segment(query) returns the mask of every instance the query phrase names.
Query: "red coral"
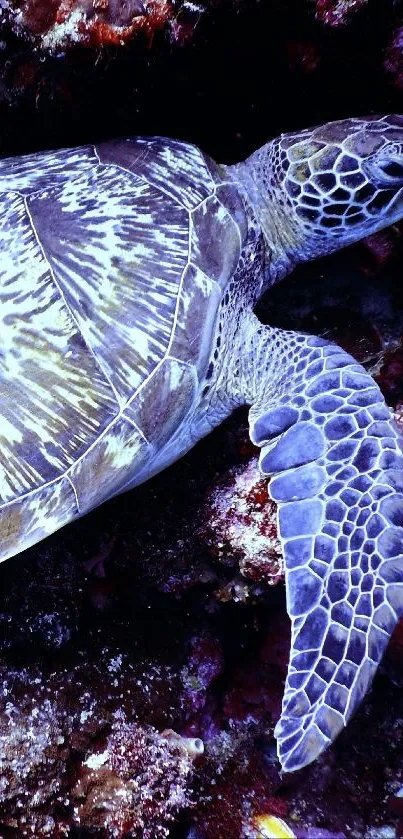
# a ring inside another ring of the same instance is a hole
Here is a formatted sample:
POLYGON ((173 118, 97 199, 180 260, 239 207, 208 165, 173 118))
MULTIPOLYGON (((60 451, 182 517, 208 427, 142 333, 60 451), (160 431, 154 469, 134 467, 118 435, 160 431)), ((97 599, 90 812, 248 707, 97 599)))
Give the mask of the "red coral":
POLYGON ((253 458, 248 464, 230 469, 219 487, 215 486, 206 499, 207 518, 199 529, 200 536, 211 545, 222 562, 237 560, 243 576, 255 582, 274 584, 281 578, 281 549, 277 535, 276 514, 276 506, 269 497, 267 487, 267 479, 263 478, 258 470, 256 459, 253 458))
POLYGON ((83 20, 78 26, 78 30, 82 36, 85 44, 91 47, 110 44, 119 46, 132 38, 134 34, 141 32, 145 34, 150 45, 151 45, 155 32, 162 28, 172 18, 172 7, 170 3, 159 0, 153 0, 147 4, 146 14, 136 14, 129 25, 123 25, 119 22, 110 22, 103 20, 98 14, 91 20, 83 20))
MULTIPOLYGON (((52 0, 47 3, 36 0, 26 0, 26 2, 6 3, 5 10, 14 13, 9 15, 10 26, 16 33, 30 36, 41 47, 52 52, 72 47, 76 45, 91 47, 110 45, 122 45, 128 41, 137 33, 144 33, 150 45, 156 31, 177 19, 178 12, 170 0, 82 0, 52 0), (15 11, 21 12, 16 16, 15 11)), ((177 38, 184 39, 182 30, 177 38)), ((176 29, 170 29, 174 37, 176 29)))

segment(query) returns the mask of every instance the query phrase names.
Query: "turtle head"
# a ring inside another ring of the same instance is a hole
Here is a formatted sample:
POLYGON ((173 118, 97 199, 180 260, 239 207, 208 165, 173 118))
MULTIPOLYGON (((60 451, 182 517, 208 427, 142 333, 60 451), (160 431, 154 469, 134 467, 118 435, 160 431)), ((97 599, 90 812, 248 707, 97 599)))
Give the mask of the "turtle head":
POLYGON ((298 262, 329 253, 377 231, 403 217, 403 116, 385 116, 342 120, 299 132, 282 135, 255 153, 246 163, 253 166, 252 173, 257 201, 257 208, 268 245, 283 251, 288 260, 288 268, 298 262))

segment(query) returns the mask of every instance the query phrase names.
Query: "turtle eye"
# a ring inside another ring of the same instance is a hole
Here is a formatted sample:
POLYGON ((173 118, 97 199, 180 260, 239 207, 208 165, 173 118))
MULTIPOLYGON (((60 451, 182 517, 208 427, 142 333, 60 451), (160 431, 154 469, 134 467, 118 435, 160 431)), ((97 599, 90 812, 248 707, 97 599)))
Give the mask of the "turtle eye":
POLYGON ((380 164, 380 169, 389 177, 394 180, 403 181, 403 164, 393 160, 391 161, 380 164))
POLYGON ((403 186, 403 159, 401 162, 395 159, 386 159, 382 160, 378 160, 376 164, 375 173, 375 177, 379 185, 383 187, 385 186, 389 188, 399 186, 403 186))

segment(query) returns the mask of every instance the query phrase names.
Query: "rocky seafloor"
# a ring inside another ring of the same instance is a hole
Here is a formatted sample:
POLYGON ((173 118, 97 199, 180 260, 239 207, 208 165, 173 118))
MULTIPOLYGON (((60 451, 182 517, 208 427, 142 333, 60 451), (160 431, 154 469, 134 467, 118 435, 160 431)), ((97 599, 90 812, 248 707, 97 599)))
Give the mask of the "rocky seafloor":
MULTIPOLYGON (((142 487, 111 502, 0 568, 0 838, 37 837, 180 839, 252 839, 289 832, 301 839, 392 839, 403 836, 403 625, 397 628, 370 693, 356 716, 332 747, 312 766, 291 775, 280 774, 272 731, 279 715, 290 640, 273 506, 257 470, 257 453, 248 441, 246 411, 239 411, 177 464, 142 487)), ((3 17, 0 50, 0 152, 4 155, 126 133, 167 134, 196 142, 219 160, 239 159, 277 132, 351 114, 403 110, 403 2, 332 0, 285 2, 148 3, 0 2, 3 17), (56 25, 65 38, 51 41, 56 25)), ((403 423, 403 227, 396 226, 343 253, 302 268, 267 295, 258 308, 262 321, 314 332, 339 342, 371 370, 403 423)))

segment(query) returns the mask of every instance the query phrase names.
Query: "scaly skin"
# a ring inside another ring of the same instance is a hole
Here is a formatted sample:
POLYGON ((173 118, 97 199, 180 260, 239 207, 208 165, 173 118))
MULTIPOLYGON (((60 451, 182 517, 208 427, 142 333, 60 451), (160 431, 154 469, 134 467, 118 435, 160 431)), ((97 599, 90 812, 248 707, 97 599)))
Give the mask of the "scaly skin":
POLYGON ((275 729, 280 760, 285 771, 297 770, 314 760, 335 738, 354 713, 369 686, 394 627, 403 609, 403 458, 400 451, 402 442, 381 393, 369 374, 342 349, 317 337, 264 327, 251 315, 242 333, 243 345, 254 345, 254 356, 259 358, 260 379, 253 379, 246 365, 243 382, 250 409, 250 437, 261 448, 260 469, 264 475, 273 475, 268 490, 278 506, 278 528, 284 554, 288 612, 292 622, 291 652, 281 717, 275 729))
POLYGON ((235 179, 244 185, 261 225, 266 240, 268 267, 265 280, 268 287, 289 272, 294 265, 332 252, 364 237, 400 219, 403 214, 403 117, 396 116, 342 120, 314 128, 282 135, 261 148, 243 163, 230 168, 235 179))
MULTIPOLYGON (((270 494, 278 505, 278 526, 284 555, 288 610, 292 623, 292 646, 281 717, 275 729, 279 757, 285 771, 293 771, 310 763, 331 743, 355 711, 367 691, 396 622, 403 613, 403 472, 402 441, 381 393, 369 374, 343 350, 321 339, 262 326, 253 315, 243 319, 237 338, 239 354, 245 359, 241 382, 236 381, 236 390, 250 406, 250 437, 261 448, 260 467, 264 475, 271 475, 270 494)), ((284 275, 294 263, 332 251, 383 227, 403 216, 403 120, 400 116, 367 120, 347 120, 276 139, 233 170, 236 178, 245 185, 264 230, 269 266, 265 285, 284 275)))

